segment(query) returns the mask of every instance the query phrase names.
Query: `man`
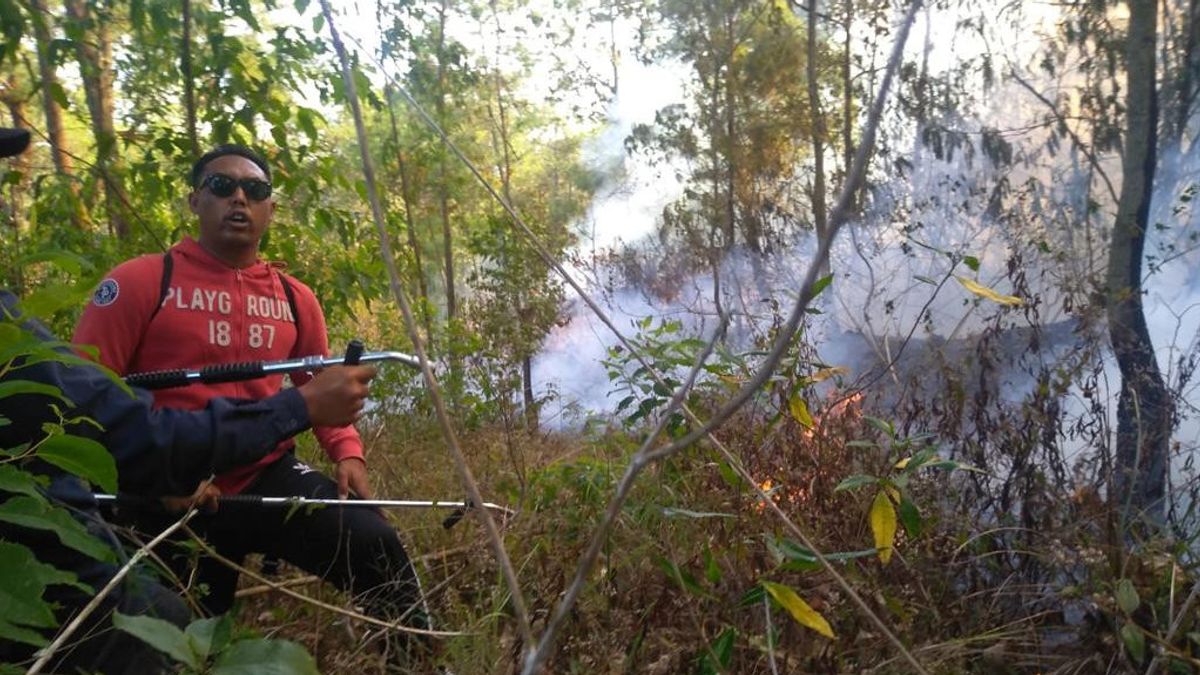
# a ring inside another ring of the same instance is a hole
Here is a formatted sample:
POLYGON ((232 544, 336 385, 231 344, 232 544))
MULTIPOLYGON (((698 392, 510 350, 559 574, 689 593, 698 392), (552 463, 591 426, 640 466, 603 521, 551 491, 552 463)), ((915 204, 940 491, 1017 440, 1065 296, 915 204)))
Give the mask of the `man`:
MULTIPOLYGON (((198 239, 186 238, 164 255, 148 255, 130 260, 114 269, 100 285, 76 328, 74 343, 97 345, 101 362, 120 374, 226 363, 291 358, 328 352, 325 319, 310 288, 259 257, 259 245, 275 211, 268 164, 258 155, 244 146, 221 145, 200 158, 192 167, 188 205, 199 221, 198 239)), ((273 510, 221 512, 202 519, 198 527, 223 556, 239 562, 250 552, 283 559, 348 591, 372 614, 419 628, 428 626, 417 578, 396 532, 377 511, 338 508, 291 514, 273 510)), ((315 427, 314 434, 336 468, 332 480, 296 459, 289 441, 252 466, 218 475, 215 482, 223 493, 245 492, 268 496, 371 497, 361 441, 353 427, 315 427)), ((198 408, 217 395, 260 399, 280 391, 281 375, 245 382, 197 385, 155 392, 156 405, 198 408)), ((238 572, 214 560, 202 559, 198 578, 210 588, 202 603, 213 613, 227 612, 233 601, 238 572)))
MULTIPOLYGON (((62 348, 63 360, 25 359, 18 345, 19 332, 5 329, 0 345, 9 356, 0 372, 0 385, 25 381, 59 393, 75 406, 63 412, 70 417, 86 416, 97 422, 103 431, 90 424, 70 424, 70 433, 96 436, 114 455, 121 491, 152 496, 190 494, 213 473, 256 462, 283 440, 313 425, 350 424, 360 413, 374 369, 367 367, 331 367, 303 385, 260 401, 239 403, 214 398, 203 411, 152 410, 150 394, 138 391, 132 396, 97 368, 68 364, 73 354, 62 348)), ((155 673, 168 671, 160 653, 134 637, 111 629, 108 618, 115 609, 127 614, 149 613, 182 625, 190 618, 186 607, 179 598, 151 580, 132 577, 106 597, 100 611, 93 613, 66 651, 52 661, 53 672, 155 673)), ((98 591, 117 571, 113 565, 93 560, 65 546, 48 533, 0 521, 0 540, 28 547, 41 562, 75 573, 80 581, 98 591)), ((60 399, 41 393, 0 396, 0 449, 8 450, 37 443, 47 435, 42 425, 60 422, 51 405, 63 406, 60 399)), ((33 461, 25 466, 50 478, 46 496, 77 507, 77 516, 97 532, 102 524, 83 482, 49 465, 33 461)), ((0 288, 0 325, 20 326, 43 345, 57 342, 41 324, 21 318, 16 296, 0 288)), ((56 606, 56 619, 63 625, 91 598, 76 587, 56 584, 49 587, 42 599, 56 606)), ((0 158, 20 154, 29 144, 28 131, 0 128, 0 158)), ((0 662, 12 663, 31 657, 32 646, 0 640, 0 662)), ((0 504, 14 497, 0 490, 0 504)))

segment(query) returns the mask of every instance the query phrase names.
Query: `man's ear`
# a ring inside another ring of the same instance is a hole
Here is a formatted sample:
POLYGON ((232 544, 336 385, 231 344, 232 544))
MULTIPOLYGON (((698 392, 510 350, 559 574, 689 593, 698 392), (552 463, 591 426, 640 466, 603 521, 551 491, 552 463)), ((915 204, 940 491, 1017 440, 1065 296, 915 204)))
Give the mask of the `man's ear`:
POLYGON ((198 214, 197 208, 198 192, 192 190, 188 197, 188 202, 190 210, 193 214, 198 214))
POLYGON ((274 199, 270 199, 269 204, 269 219, 273 219, 276 209, 277 205, 277 201, 274 199))

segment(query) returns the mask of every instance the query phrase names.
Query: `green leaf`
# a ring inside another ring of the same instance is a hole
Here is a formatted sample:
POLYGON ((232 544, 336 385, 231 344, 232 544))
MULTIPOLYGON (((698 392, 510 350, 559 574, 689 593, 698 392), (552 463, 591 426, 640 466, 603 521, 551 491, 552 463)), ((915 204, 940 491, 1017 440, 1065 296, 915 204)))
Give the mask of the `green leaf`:
POLYGON ((52 98, 62 109, 70 109, 70 101, 65 90, 59 82, 51 82, 49 88, 49 92, 52 98))
POLYGON ((82 305, 90 293, 91 287, 90 281, 88 284, 65 284, 61 283, 49 284, 40 288, 29 295, 21 303, 22 308, 30 314, 39 317, 47 317, 53 315, 57 311, 82 305))
POLYGON ((1126 622, 1120 631, 1120 635, 1126 648, 1135 662, 1140 662, 1144 660, 1146 647, 1145 642, 1145 638, 1140 628, 1131 622, 1126 622))
POLYGON ((895 438, 896 435, 894 426, 888 421, 878 418, 870 416, 864 416, 864 419, 872 426, 890 438, 895 438))
POLYGON ((103 445, 91 439, 67 434, 53 435, 37 447, 37 457, 99 486, 106 491, 112 493, 117 492, 117 470, 114 458, 103 445))
POLYGON ((857 489, 866 485, 878 483, 879 479, 876 476, 859 474, 851 476, 841 481, 835 488, 835 492, 857 489))
POLYGON ((731 664, 736 631, 733 627, 726 627, 718 637, 709 646, 700 664, 699 672, 705 675, 715 675, 727 672, 731 664))
POLYGON ((0 638, 41 647, 47 643, 45 637, 29 628, 52 628, 58 625, 49 605, 41 599, 46 586, 50 584, 63 584, 75 586, 86 592, 91 590, 76 581, 75 575, 58 569, 37 560, 29 549, 16 543, 0 540, 0 569, 8 571, 0 576, 0 638))
POLYGON ((711 594, 699 584, 695 577, 690 572, 679 567, 669 560, 662 557, 656 557, 655 562, 665 574, 679 585, 681 589, 702 597, 711 598, 711 594))
POLYGON ((193 650, 183 631, 168 621, 144 615, 132 616, 114 612, 112 620, 115 627, 133 635, 157 650, 164 653, 177 662, 182 663, 198 671, 204 663, 193 650))
POLYGON ((28 472, 18 469, 10 464, 0 464, 0 491, 16 494, 23 494, 40 501, 45 501, 39 490, 42 481, 28 472))
POLYGON ((201 661, 205 661, 210 657, 222 651, 232 638, 232 619, 230 614, 226 613, 218 617, 195 620, 188 625, 184 632, 188 639, 190 647, 195 654, 199 656, 201 661))
POLYGON ((718 471, 724 481, 731 487, 737 489, 741 488, 743 481, 741 477, 733 467, 728 462, 722 461, 717 462, 718 471))
POLYGON ((89 534, 82 524, 72 518, 65 510, 28 496, 15 496, 0 505, 0 521, 25 527, 53 532, 63 544, 79 552, 101 561, 112 561, 115 557, 112 550, 89 534))
POLYGON ((978 272, 980 268, 980 261, 976 257, 967 255, 963 257, 964 264, 968 266, 972 271, 978 272))
POLYGON ((733 514, 714 512, 701 512, 675 508, 671 507, 664 507, 662 510, 662 515, 669 518, 674 517, 683 517, 696 519, 713 518, 736 518, 737 516, 733 514))
POLYGON ((922 525, 922 518, 919 510, 915 504, 907 498, 904 498, 900 501, 898 510, 900 521, 904 527, 909 538, 915 538, 920 536, 922 525))
POLYGON ((0 383, 0 399, 16 395, 27 395, 31 394, 42 395, 54 398, 70 406, 71 402, 62 395, 61 390, 56 387, 26 380, 9 380, 0 383))
MULTIPOLYGON (((821 566, 814 552, 807 548, 789 539, 768 540, 768 548, 777 561, 785 561, 781 568, 804 572, 817 569, 821 566)), ((824 558, 831 562, 838 562, 877 555, 877 550, 872 548, 856 551, 825 553, 824 558)))
POLYGON ((761 604, 766 596, 766 592, 761 584, 755 584, 740 598, 737 607, 742 608, 755 606, 761 604))
POLYGON ((812 297, 816 297, 832 283, 834 275, 830 274, 818 280, 813 284, 812 291, 812 297))
POLYGON ((719 565, 709 546, 706 543, 704 553, 705 573, 705 577, 709 584, 715 585, 719 583, 722 577, 722 573, 719 565))
POLYGON ((880 490, 874 499, 869 516, 870 525, 873 535, 875 546, 879 552, 879 559, 885 565, 889 562, 893 551, 893 544, 897 528, 897 518, 895 509, 890 498, 884 490, 880 490))
POLYGON ((788 611, 798 623, 817 632, 822 635, 831 639, 837 639, 830 625, 824 617, 813 609, 794 591, 789 587, 784 585, 766 581, 762 581, 761 583, 770 596, 781 606, 788 611))
POLYGON ((1130 615, 1137 610, 1141 603, 1138 593, 1132 582, 1126 578, 1122 578, 1118 583, 1115 592, 1115 596, 1117 603, 1120 608, 1126 615, 1130 615))
POLYGON ((266 640, 256 639, 236 642, 222 653, 211 671, 211 675, 320 675, 315 662, 310 654, 301 646, 293 642, 282 640, 266 640))
POLYGON ((36 263, 47 262, 55 267, 68 273, 77 276, 92 268, 92 263, 83 255, 59 249, 37 251, 32 254, 21 257, 15 264, 21 267, 25 267, 36 263))
POLYGON ((302 129, 312 142, 318 140, 319 134, 315 124, 314 115, 312 111, 306 108, 300 108, 297 115, 297 119, 302 129))

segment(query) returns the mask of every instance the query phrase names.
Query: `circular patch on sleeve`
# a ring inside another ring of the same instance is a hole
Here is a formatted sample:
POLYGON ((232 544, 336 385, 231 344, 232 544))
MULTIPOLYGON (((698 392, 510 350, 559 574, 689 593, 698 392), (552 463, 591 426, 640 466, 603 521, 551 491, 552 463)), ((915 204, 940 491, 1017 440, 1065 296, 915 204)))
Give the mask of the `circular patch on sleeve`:
POLYGON ((101 282, 94 292, 93 299, 94 304, 101 307, 111 305, 117 298, 119 294, 119 284, 115 279, 107 278, 101 282))

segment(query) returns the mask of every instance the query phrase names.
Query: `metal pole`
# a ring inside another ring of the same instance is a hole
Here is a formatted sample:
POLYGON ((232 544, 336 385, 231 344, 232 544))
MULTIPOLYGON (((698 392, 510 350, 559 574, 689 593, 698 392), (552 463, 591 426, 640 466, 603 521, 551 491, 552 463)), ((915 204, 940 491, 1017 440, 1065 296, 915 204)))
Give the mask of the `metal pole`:
MULTIPOLYGON (((464 501, 434 500, 397 500, 375 499, 370 500, 292 497, 272 497, 256 495, 239 494, 218 496, 218 503, 222 505, 244 505, 282 507, 329 506, 336 507, 389 508, 437 508, 460 509, 474 508, 474 504, 464 501)), ((159 502, 156 498, 130 495, 94 494, 98 503, 105 504, 119 504, 139 505, 159 502)), ((511 515, 513 511, 506 507, 485 501, 481 507, 511 515)))
MULTIPOLYGON (((416 500, 374 500, 289 497, 270 497, 258 495, 239 494, 235 495, 222 495, 218 497, 218 505, 284 508, 324 507, 345 508, 422 508, 433 509, 438 508, 455 509, 452 513, 443 520, 443 528, 449 529, 459 522, 474 505, 471 501, 416 500)), ((162 503, 158 498, 135 495, 92 494, 98 504, 124 505, 134 509, 143 508, 162 509, 162 503)), ((483 502, 482 508, 502 513, 508 518, 516 514, 513 510, 495 503, 483 502)))
MULTIPOLYGON (((281 374, 302 371, 312 371, 347 363, 345 357, 304 356, 286 360, 245 362, 215 365, 192 369, 175 369, 131 374, 124 377, 126 384, 145 389, 160 389, 190 385, 201 382, 212 383, 248 380, 274 374, 281 374)), ((419 362, 416 357, 399 351, 364 352, 357 361, 362 364, 386 361, 396 361, 413 368, 419 368, 419 362)))

